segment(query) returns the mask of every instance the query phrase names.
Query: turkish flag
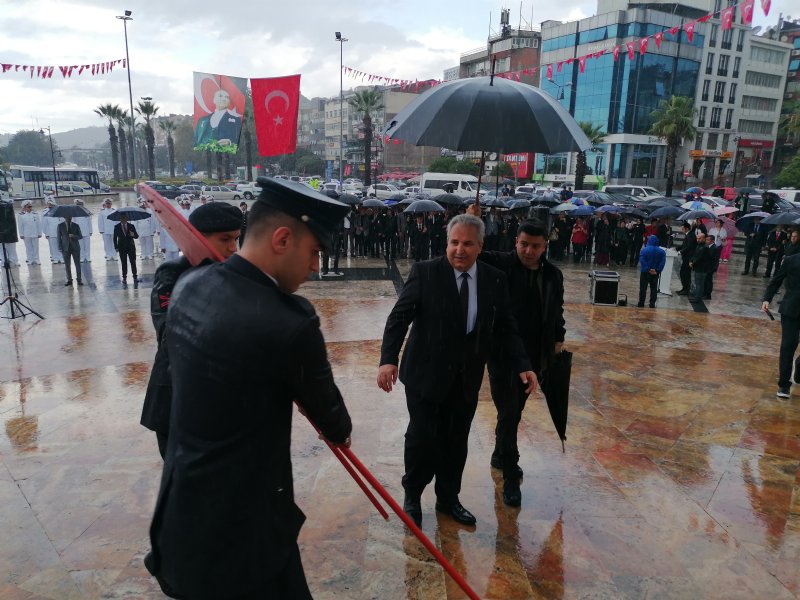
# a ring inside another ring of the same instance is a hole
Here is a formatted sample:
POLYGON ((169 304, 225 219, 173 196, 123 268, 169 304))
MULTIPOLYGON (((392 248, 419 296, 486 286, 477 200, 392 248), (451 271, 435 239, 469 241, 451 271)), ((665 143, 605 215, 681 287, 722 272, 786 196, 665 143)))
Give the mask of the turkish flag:
POLYGON ((300 90, 300 74, 276 78, 251 79, 254 117, 260 156, 274 156, 294 153, 296 149, 297 125, 300 90))
POLYGON ((661 43, 663 39, 663 32, 659 32, 655 34, 653 36, 657 47, 658 48, 660 49, 661 43))
POLYGON ((580 73, 584 73, 585 71, 587 57, 585 56, 578 58, 580 73))
POLYGON ((734 13, 734 7, 728 7, 721 11, 720 15, 721 21, 721 30, 728 30, 732 28, 733 19, 734 13))
POLYGON ((679 31, 679 27, 678 26, 674 26, 668 30, 668 32, 673 38, 677 37, 679 31))
POLYGON ((640 54, 644 55, 646 53, 648 45, 649 39, 650 38, 644 37, 646 38, 641 38, 639 41, 639 46, 640 54))
POLYGON ((686 32, 689 43, 693 42, 693 38, 696 22, 692 21, 684 24, 684 29, 686 32))
POLYGON ((553 65, 548 63, 546 73, 546 78, 548 79, 552 79, 553 75, 553 65))
POLYGON ((754 6, 754 0, 744 0, 742 3, 742 23, 746 25, 751 25, 753 16, 754 6))
POLYGON ((625 43, 628 52, 628 56, 629 60, 633 60, 635 55, 635 51, 636 43, 632 41, 625 43))
POLYGON ((763 12, 764 12, 765 16, 769 14, 769 12, 771 5, 771 0, 761 0, 761 4, 763 12))
POLYGON ((620 52, 620 47, 618 46, 614 46, 612 49, 612 53, 615 61, 618 59, 620 52))

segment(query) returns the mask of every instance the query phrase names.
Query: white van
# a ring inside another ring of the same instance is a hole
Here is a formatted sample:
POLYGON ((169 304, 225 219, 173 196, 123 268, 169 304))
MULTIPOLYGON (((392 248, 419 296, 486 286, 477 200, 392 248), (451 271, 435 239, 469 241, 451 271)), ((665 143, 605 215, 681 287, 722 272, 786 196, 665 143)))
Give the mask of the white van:
POLYGON ((445 173, 427 172, 422 175, 420 185, 421 191, 432 195, 433 196, 447 192, 450 185, 452 185, 452 193, 462 197, 470 197, 474 196, 477 186, 478 178, 472 175, 468 175, 452 173, 445 173))
POLYGON ((607 185, 603 187, 602 192, 608 193, 621 194, 642 198, 660 196, 663 194, 654 188, 648 186, 632 185, 607 185))
POLYGON ((772 189, 767 191, 777 195, 782 199, 797 205, 800 203, 800 190, 788 188, 786 189, 772 189))

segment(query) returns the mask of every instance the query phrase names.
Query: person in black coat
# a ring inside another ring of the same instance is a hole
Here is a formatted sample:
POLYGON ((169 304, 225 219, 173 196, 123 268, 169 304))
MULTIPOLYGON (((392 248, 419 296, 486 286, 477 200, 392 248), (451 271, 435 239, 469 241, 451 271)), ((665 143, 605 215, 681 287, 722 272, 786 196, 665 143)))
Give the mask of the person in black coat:
POLYGON ((706 243, 704 233, 698 231, 696 238, 696 247, 689 265, 692 271, 692 284, 689 296, 690 302, 700 302, 704 296, 706 283, 706 277, 710 270, 711 266, 711 258, 710 251, 706 243))
POLYGON ((173 391, 169 438, 158 498, 150 530, 151 551, 144 563, 168 596, 198 600, 245 598, 310 600, 310 596, 296 540, 305 517, 294 501, 290 448, 293 408, 295 400, 330 442, 349 446, 352 422, 332 375, 318 318, 311 303, 294 293, 319 266, 319 248, 328 246, 332 232, 348 208, 294 182, 260 178, 261 194, 250 210, 247 239, 241 251, 224 262, 196 268, 181 277, 172 294, 164 333, 171 366, 173 391))
MULTIPOLYGON (((768 311, 770 303, 783 283, 786 290, 783 299, 780 303, 779 312, 781 316, 781 341, 779 357, 778 391, 777 396, 783 398, 790 398, 792 367, 800 333, 800 254, 795 254, 786 257, 782 264, 770 281, 765 291, 762 302, 762 310, 768 311)), ((800 364, 795 363, 795 383, 800 382, 800 364)))
POLYGON ((746 275, 750 273, 752 263, 752 275, 756 276, 762 248, 764 245, 767 233, 769 228, 760 224, 761 218, 755 217, 742 229, 745 235, 745 268, 741 275, 746 275))
POLYGON ((644 244, 644 238, 645 226, 642 218, 640 216, 630 228, 630 266, 635 266, 639 264, 639 259, 640 253, 644 244))
POLYGON ((684 222, 681 227, 684 235, 679 251, 681 258, 681 264, 679 274, 681 282, 681 289, 676 292, 679 295, 688 295, 690 291, 692 278, 690 266, 691 261, 697 246, 697 237, 695 232, 691 227, 688 222, 684 222))
POLYGON ((429 259, 429 232, 424 213, 417 213, 415 220, 409 222, 409 233, 414 260, 417 262, 429 259))
MULTIPOLYGON (((168 310, 173 290, 179 277, 192 267, 186 256, 162 263, 155 272, 151 297, 151 316, 156 335, 157 349, 145 396, 140 424, 155 432, 161 458, 165 458, 169 429, 169 420, 172 392, 169 364, 164 335, 168 310)), ((235 253, 245 213, 225 203, 211 203, 198 207, 189 217, 189 221, 206 239, 225 260, 235 253)))
POLYGON ((114 228, 113 239, 114 247, 120 257, 122 272, 122 282, 124 286, 127 285, 127 277, 128 263, 129 261, 134 284, 136 287, 139 281, 137 273, 135 239, 138 239, 138 233, 133 224, 128 222, 127 214, 121 213, 120 223, 116 224, 114 228))
POLYGON ((529 392, 535 388, 536 380, 524 351, 510 307, 506 278, 502 272, 476 259, 483 245, 484 224, 476 215, 458 215, 448 223, 447 256, 415 264, 385 325, 377 383, 380 388, 389 393, 399 377, 404 384, 410 419, 405 438, 403 486, 405 490, 404 510, 418 525, 422 518, 420 499, 423 490, 435 477, 436 509, 467 525, 475 524, 475 517, 460 504, 459 495, 468 449, 468 435, 477 404, 486 362, 498 337, 529 392), (399 354, 410 325, 411 329, 400 364, 399 354))
POLYGON ((767 251, 767 258, 766 271, 763 277, 768 279, 772 276, 774 266, 776 272, 779 269, 783 260, 785 245, 788 237, 781 224, 778 224, 775 230, 770 231, 767 235, 765 244, 767 251))
MULTIPOLYGON (((517 322, 520 336, 534 371, 539 379, 553 359, 562 349, 565 335, 565 323, 563 315, 564 291, 563 276, 560 270, 545 258, 547 243, 547 225, 538 219, 530 219, 520 224, 515 241, 515 249, 509 252, 482 252, 478 259, 500 270, 507 276, 512 311, 517 322)), ((495 446, 491 459, 491 466, 504 470, 503 502, 510 506, 519 506, 521 502, 519 455, 517 440, 518 428, 528 396, 524 386, 517 377, 514 357, 506 354, 499 344, 492 352, 488 362, 488 367, 492 398, 497 410, 497 425, 495 431, 495 446)))
POLYGON ((81 255, 79 242, 82 236, 79 226, 73 222, 71 217, 65 217, 64 221, 58 224, 57 229, 57 236, 59 248, 61 251, 65 265, 67 279, 65 286, 72 286, 72 277, 70 259, 72 260, 75 266, 75 272, 78 285, 83 285, 81 274, 81 255))
POLYGON ((705 239, 709 254, 709 265, 706 277, 703 299, 710 300, 713 292, 713 280, 719 267, 721 255, 722 247, 715 243, 716 239, 714 235, 707 234, 705 239))

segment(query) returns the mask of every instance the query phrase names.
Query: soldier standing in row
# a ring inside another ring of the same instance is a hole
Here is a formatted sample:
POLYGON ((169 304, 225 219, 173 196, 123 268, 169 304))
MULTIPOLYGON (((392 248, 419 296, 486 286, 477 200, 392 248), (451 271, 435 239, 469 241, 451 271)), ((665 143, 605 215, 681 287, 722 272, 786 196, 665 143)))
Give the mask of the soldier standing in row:
POLYGON ((105 258, 106 261, 113 260, 117 260, 114 249, 113 238, 113 231, 115 224, 113 221, 108 220, 108 216, 116 211, 112 207, 112 202, 110 198, 106 198, 103 203, 103 207, 99 212, 97 219, 97 228, 103 239, 105 258))
MULTIPOLYGON (((81 232, 80 244, 81 250, 81 262, 91 262, 90 253, 90 239, 93 232, 92 221, 92 216, 83 216, 81 217, 74 217, 73 222, 80 228, 81 232)), ((80 199, 75 199, 75 205, 80 206, 85 208, 84 201, 80 199)))
POLYGON ((42 235, 42 222, 39 214, 33 210, 32 202, 29 200, 23 203, 23 210, 18 219, 18 235, 24 242, 26 253, 26 262, 30 265, 37 265, 41 264, 39 258, 39 239, 42 235))

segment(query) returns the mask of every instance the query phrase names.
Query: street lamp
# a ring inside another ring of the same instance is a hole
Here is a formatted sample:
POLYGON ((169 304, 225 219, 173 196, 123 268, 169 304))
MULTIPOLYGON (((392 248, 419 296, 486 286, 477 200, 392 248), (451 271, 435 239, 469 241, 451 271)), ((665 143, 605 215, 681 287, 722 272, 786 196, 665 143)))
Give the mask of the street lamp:
MULTIPOLYGON (((55 163, 55 154, 51 132, 51 128, 48 126, 46 127, 49 139, 51 153, 51 157, 53 176, 53 188, 55 196, 58 197, 58 190, 57 175, 55 163)), ((44 128, 40 128, 40 134, 44 135, 44 128)))
POLYGON ((125 40, 127 73, 129 93, 130 109, 130 137, 129 141, 131 168, 138 184, 138 175, 135 166, 134 136, 135 128, 135 119, 133 105, 129 54, 127 32, 127 22, 132 19, 132 11, 126 9, 123 15, 115 17, 118 19, 123 20, 125 40))
POLYGON ((557 100, 563 100, 565 96, 564 95, 564 88, 573 86, 571 81, 565 84, 559 84, 551 78, 547 80, 558 88, 557 100))
POLYGON ((735 143, 735 148, 733 164, 733 168, 732 187, 735 188, 736 186, 736 180, 738 160, 738 152, 739 142, 741 138, 738 136, 734 136, 733 140, 735 143))
POLYGON ((343 142, 344 136, 343 132, 344 124, 343 101, 343 44, 349 40, 343 37, 341 33, 337 31, 335 34, 335 38, 340 44, 340 158, 339 182, 343 181, 344 169, 344 153, 343 142))

